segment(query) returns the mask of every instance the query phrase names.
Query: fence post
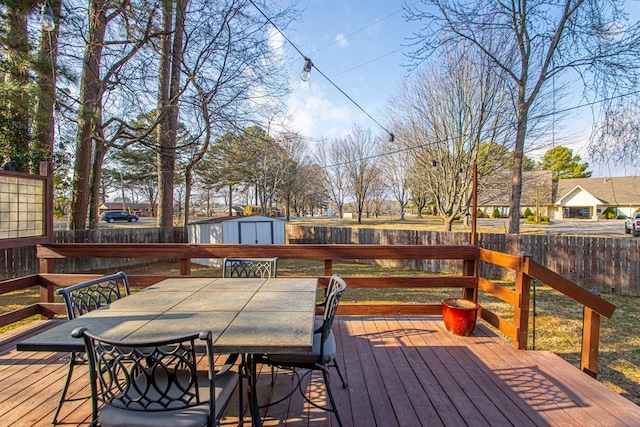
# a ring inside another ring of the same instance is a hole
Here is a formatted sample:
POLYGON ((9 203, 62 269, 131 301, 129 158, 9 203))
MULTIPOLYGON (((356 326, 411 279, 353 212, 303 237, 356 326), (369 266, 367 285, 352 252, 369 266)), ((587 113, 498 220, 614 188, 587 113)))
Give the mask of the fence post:
POLYGON ((518 305, 514 309, 514 322, 517 329, 516 340, 512 344, 518 349, 526 349, 528 340, 528 328, 530 297, 530 277, 527 273, 529 270, 530 253, 520 252, 521 261, 516 273, 515 290, 519 297, 518 305))
MULTIPOLYGON (((597 378, 597 372, 600 330, 600 314, 590 308, 585 306, 583 309, 583 330, 581 356, 581 370, 594 378, 597 378)), ((601 296, 597 291, 591 290, 590 292, 597 296, 601 296)))

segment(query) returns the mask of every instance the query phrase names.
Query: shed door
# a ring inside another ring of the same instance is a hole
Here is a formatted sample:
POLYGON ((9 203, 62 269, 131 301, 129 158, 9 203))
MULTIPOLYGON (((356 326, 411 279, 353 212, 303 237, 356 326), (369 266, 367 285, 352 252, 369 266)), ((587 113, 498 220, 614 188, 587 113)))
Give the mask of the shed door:
POLYGON ((239 244, 273 244, 273 222, 239 222, 239 244))

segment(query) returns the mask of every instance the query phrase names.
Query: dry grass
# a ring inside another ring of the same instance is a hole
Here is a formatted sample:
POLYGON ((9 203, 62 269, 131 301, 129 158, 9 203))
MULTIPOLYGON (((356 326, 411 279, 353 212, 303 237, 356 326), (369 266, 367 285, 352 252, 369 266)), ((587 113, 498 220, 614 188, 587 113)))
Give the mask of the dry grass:
MULTIPOLYGON (((640 406, 640 308, 640 298, 612 295, 602 296, 618 307, 611 320, 602 318, 598 379, 610 388, 640 406)), ((574 365, 579 367, 581 342, 582 306, 547 286, 537 286, 535 294, 536 313, 534 326, 533 307, 531 310, 529 348, 533 348, 535 335, 535 350, 551 350, 574 365)), ((459 296, 459 289, 348 289, 342 301, 363 302, 438 302, 447 296, 459 296)), ((335 262, 333 266, 334 272, 345 275, 365 275, 369 276, 384 275, 411 276, 425 273, 406 269, 392 271, 375 265, 350 262, 335 262)), ((323 261, 281 260, 278 267, 278 276, 314 276, 323 275, 324 265, 323 261)), ((38 290, 33 288, 0 296, 0 312, 6 312, 36 302, 38 298, 38 290)), ((178 274, 178 263, 159 263, 127 268, 127 274, 178 274)), ((481 292, 479 301, 483 306, 508 319, 513 318, 513 308, 505 303, 481 292)), ((220 269, 193 265, 191 274, 220 276, 220 269)), ((505 287, 513 284, 501 282, 505 287)), ((101 271, 108 274, 113 271, 101 271)))

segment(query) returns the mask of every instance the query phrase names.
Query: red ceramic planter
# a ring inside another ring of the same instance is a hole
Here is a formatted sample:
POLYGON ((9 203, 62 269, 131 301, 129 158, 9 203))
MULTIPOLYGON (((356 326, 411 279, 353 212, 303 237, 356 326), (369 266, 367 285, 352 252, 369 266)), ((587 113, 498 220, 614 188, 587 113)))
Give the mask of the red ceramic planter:
POLYGON ((442 300, 442 314, 444 323, 448 331, 454 335, 465 336, 469 336, 473 330, 476 324, 478 304, 472 301, 458 298, 447 298, 442 300))

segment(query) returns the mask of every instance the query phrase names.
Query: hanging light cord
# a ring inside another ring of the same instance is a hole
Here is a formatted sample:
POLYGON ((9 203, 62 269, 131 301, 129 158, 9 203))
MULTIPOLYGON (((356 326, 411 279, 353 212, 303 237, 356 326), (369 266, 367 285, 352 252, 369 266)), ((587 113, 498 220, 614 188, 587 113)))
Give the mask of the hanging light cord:
MULTIPOLYGON (((343 90, 326 75, 313 63, 313 68, 315 68, 321 76, 322 76, 342 94, 375 123, 389 135, 391 142, 395 138, 393 133, 391 132, 373 117, 361 106, 343 90)), ((254 7, 285 39, 301 56, 305 61, 309 59, 279 28, 254 2, 253 0, 248 0, 254 7)))

